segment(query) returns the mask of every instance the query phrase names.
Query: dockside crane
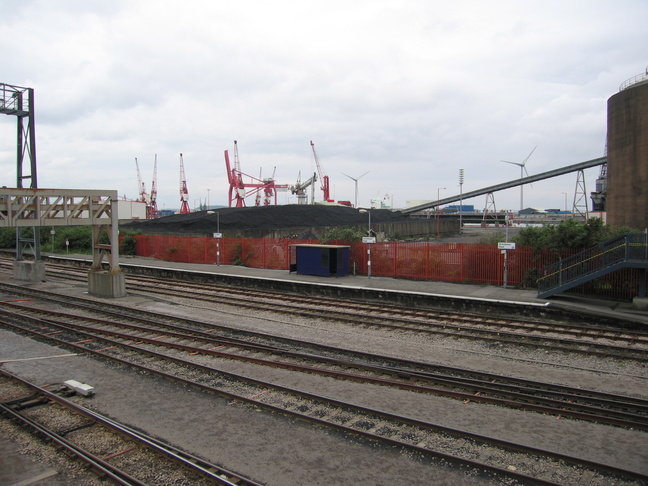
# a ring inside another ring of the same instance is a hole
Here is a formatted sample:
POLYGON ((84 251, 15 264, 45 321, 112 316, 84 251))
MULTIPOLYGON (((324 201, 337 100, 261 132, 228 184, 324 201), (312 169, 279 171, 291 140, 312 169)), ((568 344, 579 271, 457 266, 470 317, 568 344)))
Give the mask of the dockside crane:
POLYGON ((137 158, 135 158, 136 167, 137 171, 138 187, 139 197, 138 201, 144 203, 148 205, 148 195, 145 189, 145 185, 142 179, 139 167, 137 158))
POLYGON ((180 214, 187 214, 191 213, 188 201, 189 197, 187 186, 184 166, 182 152, 180 155, 180 195, 181 203, 180 214))
POLYGON ((313 176, 307 180, 303 182, 301 180, 301 173, 299 173, 298 179, 295 185, 291 186, 290 189, 292 194, 297 196, 298 204, 308 204, 308 197, 306 193, 307 188, 312 185, 311 198, 312 203, 314 203, 314 184, 317 179, 317 174, 313 172, 313 176))
POLYGON ((329 181, 329 177, 323 173, 315 148, 313 141, 310 141, 310 143, 312 150, 317 169, 321 183, 321 189, 323 192, 323 198, 325 202, 335 202, 330 196, 329 181))
POLYGON ((229 203, 229 207, 246 207, 245 198, 249 196, 256 195, 256 205, 261 205, 261 193, 263 193, 263 204, 267 206, 271 204, 274 197, 274 204, 277 205, 277 190, 286 190, 289 186, 286 184, 276 184, 274 178, 274 173, 272 178, 261 179, 242 173, 240 166, 237 141, 235 139, 234 144, 234 161, 233 168, 230 163, 229 151, 225 149, 224 154, 229 185, 229 191, 228 195, 229 203), (243 176, 249 177, 252 182, 248 183, 243 183, 243 176))
POLYGON ((155 219, 159 217, 158 211, 156 199, 157 199, 157 155, 156 153, 154 163, 153 178, 151 188, 151 192, 149 198, 150 203, 147 206, 147 219, 155 219))

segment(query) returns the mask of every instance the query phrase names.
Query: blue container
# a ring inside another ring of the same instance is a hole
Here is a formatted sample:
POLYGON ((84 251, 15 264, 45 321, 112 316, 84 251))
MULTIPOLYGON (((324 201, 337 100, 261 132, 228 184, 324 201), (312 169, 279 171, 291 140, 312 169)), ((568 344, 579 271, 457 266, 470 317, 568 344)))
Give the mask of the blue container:
POLYGON ((344 276, 349 275, 350 261, 350 246, 333 245, 300 244, 298 245, 290 245, 291 256, 290 265, 290 272, 295 272, 299 274, 325 276, 344 276))

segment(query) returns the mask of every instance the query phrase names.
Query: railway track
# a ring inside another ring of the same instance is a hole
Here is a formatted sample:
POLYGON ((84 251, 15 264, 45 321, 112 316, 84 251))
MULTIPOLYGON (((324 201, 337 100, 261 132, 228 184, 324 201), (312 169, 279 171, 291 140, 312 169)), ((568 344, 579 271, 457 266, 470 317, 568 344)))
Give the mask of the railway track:
POLYGON ((504 406, 641 430, 648 430, 648 400, 517 379, 505 376, 453 368, 447 368, 382 356, 354 352, 254 333, 246 333, 239 338, 221 334, 207 322, 184 320, 183 325, 171 324, 167 316, 151 313, 136 319, 117 307, 108 313, 111 319, 91 317, 29 306, 24 302, 5 302, 0 305, 0 313, 7 321, 28 316, 36 325, 31 329, 38 331, 46 324, 50 330, 45 334, 69 332, 73 333, 72 342, 77 343, 85 339, 91 349, 95 346, 94 338, 101 338, 116 347, 134 342, 146 349, 166 348, 166 353, 236 360, 272 367, 403 389, 415 392, 504 406))
MULTIPOLYGON (((611 358, 628 359, 648 363, 648 333, 619 328, 594 326, 583 323, 565 323, 540 320, 493 317, 473 314, 411 308, 370 302, 345 301, 342 306, 339 300, 329 298, 286 294, 266 291, 243 289, 212 284, 200 284, 131 275, 127 275, 126 280, 133 291, 176 298, 190 299, 194 302, 205 302, 211 305, 219 304, 266 312, 271 311, 284 315, 298 315, 309 318, 351 323, 360 329, 386 329, 400 332, 415 333, 443 338, 466 339, 480 342, 550 350, 554 352, 573 353, 611 358)), ((48 275, 57 278, 86 280, 87 275, 80 270, 66 265, 48 264, 48 275)))
MULTIPOLYGON (((243 349, 237 342, 215 335, 213 328, 202 323, 203 331, 191 330, 182 332, 172 331, 168 322, 156 329, 148 322, 146 330, 139 323, 137 328, 105 319, 89 324, 90 319, 75 312, 66 322, 55 322, 54 316, 44 317, 40 309, 24 309, 24 316, 17 313, 18 302, 3 307, 13 307, 14 311, 4 313, 3 322, 17 329, 81 352, 124 364, 136 369, 194 386, 225 398, 230 405, 236 404, 291 415, 370 440, 405 448, 411 452, 441 463, 450 463, 472 468, 480 474, 514 480, 521 484, 578 484, 583 477, 595 477, 603 484, 640 484, 648 479, 643 475, 580 459, 445 427, 399 415, 358 406, 348 402, 301 391, 274 383, 225 372, 214 367, 213 356, 222 349, 209 349, 221 346, 243 349), (200 348, 186 343, 201 340, 200 348), (162 342, 174 345, 159 351, 162 342), (474 460, 488 456, 489 460, 474 460)), ((284 356, 290 354, 284 349, 263 344, 254 349, 246 348, 245 353, 262 353, 284 356)), ((382 374, 405 375, 405 371, 390 364, 377 369, 382 374)), ((405 381, 424 380, 426 371, 408 377, 405 381)), ((291 359, 304 360, 306 355, 293 355, 291 359)), ((114 307, 102 300, 101 307, 114 307)), ((230 354, 219 358, 235 359, 230 354)), ((358 356, 353 366, 359 367, 358 356)), ((249 333, 241 341, 250 340, 249 333)), ((341 367, 341 361, 334 365, 341 367)))
POLYGON ((47 390, 0 369, 0 414, 52 443, 89 467, 100 480, 119 485, 142 486, 156 484, 199 485, 239 485, 260 486, 257 482, 201 459, 101 415, 81 405, 74 391, 62 384, 58 384, 47 390))

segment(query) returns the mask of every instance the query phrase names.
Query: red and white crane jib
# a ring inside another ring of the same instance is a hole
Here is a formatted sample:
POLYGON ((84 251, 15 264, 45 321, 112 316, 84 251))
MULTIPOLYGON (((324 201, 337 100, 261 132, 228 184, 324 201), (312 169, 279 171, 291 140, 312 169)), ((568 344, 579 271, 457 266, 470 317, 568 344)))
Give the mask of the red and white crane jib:
POLYGON ((312 150, 317 169, 321 183, 321 190, 323 191, 323 195, 324 201, 329 202, 334 202, 330 196, 329 181, 329 177, 323 173, 315 148, 313 141, 310 141, 310 143, 312 150))
POLYGON ((180 214, 187 214, 191 213, 188 201, 189 197, 187 186, 182 153, 180 155, 180 197, 181 203, 180 214))
POLYGON ((263 194, 263 205, 270 205, 274 195, 274 204, 277 205, 277 189, 288 189, 288 184, 279 185, 275 183, 274 178, 261 179, 241 172, 240 166, 237 141, 234 141, 234 167, 231 167, 228 150, 224 151, 229 187, 229 207, 240 207, 246 207, 245 198, 254 195, 258 195, 256 202, 257 206, 261 204, 261 194, 263 194), (243 182, 243 176, 250 178, 251 182, 247 183, 243 182))

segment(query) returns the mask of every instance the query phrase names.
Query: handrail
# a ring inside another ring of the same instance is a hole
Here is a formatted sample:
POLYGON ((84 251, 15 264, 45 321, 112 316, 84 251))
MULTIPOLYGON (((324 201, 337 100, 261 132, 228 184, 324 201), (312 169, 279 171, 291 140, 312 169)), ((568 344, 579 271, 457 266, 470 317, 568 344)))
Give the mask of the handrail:
POLYGON ((648 262, 648 233, 635 233, 620 236, 545 267, 541 270, 542 275, 538 280, 538 293, 542 294, 552 289, 560 287, 594 274, 602 270, 624 262, 648 262))
POLYGON ((640 83, 644 81, 648 81, 648 68, 647 66, 645 73, 640 74, 632 77, 622 83, 619 88, 619 91, 622 91, 635 84, 640 83))

